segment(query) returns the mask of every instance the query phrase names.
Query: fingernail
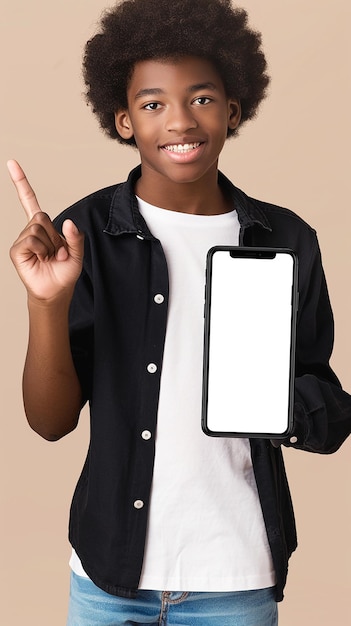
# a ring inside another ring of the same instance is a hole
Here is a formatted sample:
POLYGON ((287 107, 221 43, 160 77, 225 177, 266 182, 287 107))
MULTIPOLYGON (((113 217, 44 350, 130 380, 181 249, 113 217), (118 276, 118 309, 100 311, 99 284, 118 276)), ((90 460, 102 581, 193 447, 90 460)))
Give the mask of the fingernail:
POLYGON ((63 246, 62 246, 57 250, 56 255, 56 259, 59 261, 65 261, 68 257, 68 253, 65 247, 63 246))
POLYGON ((66 220, 70 227, 72 235, 73 234, 79 235, 79 230, 75 223, 71 220, 69 219, 67 220, 66 220))

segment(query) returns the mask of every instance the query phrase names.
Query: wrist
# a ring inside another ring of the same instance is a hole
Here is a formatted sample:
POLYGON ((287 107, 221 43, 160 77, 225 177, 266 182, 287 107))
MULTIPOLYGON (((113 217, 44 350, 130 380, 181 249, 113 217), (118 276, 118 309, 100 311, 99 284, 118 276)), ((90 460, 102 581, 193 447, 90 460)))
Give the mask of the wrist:
POLYGON ((27 301, 28 311, 46 311, 50 312, 53 311, 57 313, 59 311, 64 311, 69 309, 73 294, 73 290, 66 290, 68 291, 62 292, 58 295, 50 298, 39 298, 32 294, 28 293, 27 301))

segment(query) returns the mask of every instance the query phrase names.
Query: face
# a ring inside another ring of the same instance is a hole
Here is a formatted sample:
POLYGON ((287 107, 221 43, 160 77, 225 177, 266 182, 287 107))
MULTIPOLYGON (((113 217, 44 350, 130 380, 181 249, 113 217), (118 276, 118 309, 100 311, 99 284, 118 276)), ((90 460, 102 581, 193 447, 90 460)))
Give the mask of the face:
POLYGON ((227 136, 228 127, 236 128, 240 121, 240 106, 239 102, 226 96, 222 80, 212 63, 204 59, 196 57, 187 57, 176 61, 162 61, 148 60, 136 64, 127 92, 128 109, 116 113, 116 127, 121 136, 126 139, 134 137, 141 156, 142 177, 147 176, 153 184, 169 181, 184 183, 197 181, 210 172, 217 172, 218 158, 227 136))

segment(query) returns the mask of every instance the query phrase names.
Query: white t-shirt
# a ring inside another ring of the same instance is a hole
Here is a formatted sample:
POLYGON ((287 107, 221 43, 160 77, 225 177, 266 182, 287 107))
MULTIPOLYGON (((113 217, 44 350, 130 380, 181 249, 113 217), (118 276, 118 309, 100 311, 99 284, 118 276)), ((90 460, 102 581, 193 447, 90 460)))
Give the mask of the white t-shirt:
MULTIPOLYGON (((275 585, 275 575, 252 467, 249 441, 245 439, 207 437, 201 430, 201 409, 205 268, 206 253, 214 245, 238 245, 239 225, 236 211, 214 216, 192 215, 158 208, 138 199, 140 210, 152 234, 161 241, 167 261, 170 286, 169 308, 161 380, 156 437, 156 452, 143 568, 139 587, 144 589, 188 591, 235 591, 263 588, 275 585)), ((84 571, 74 551, 70 563, 76 574, 84 575, 84 571)))

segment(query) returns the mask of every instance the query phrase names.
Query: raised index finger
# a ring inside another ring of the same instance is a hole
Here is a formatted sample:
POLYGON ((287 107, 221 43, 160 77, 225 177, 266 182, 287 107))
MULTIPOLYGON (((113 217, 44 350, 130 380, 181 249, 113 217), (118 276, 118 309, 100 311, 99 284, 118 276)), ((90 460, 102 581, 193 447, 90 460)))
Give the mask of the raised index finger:
POLYGON ((7 165, 11 178, 15 186, 21 203, 28 219, 30 221, 36 213, 41 212, 41 209, 38 203, 36 196, 25 175, 24 172, 16 160, 9 160, 7 165))

